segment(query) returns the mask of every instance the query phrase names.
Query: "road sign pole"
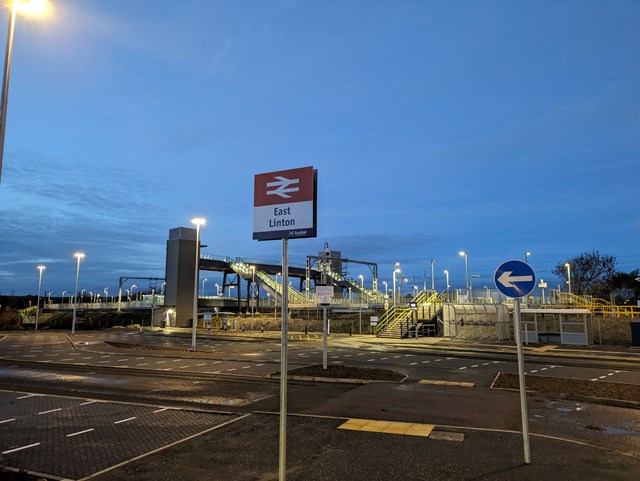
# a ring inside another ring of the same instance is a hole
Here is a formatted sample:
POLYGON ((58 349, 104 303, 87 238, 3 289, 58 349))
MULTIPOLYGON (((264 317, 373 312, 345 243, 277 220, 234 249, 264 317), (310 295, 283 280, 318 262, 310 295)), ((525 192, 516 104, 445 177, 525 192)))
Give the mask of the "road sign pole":
POLYGON ((524 363, 523 348, 521 340, 520 298, 514 298, 514 325, 515 339, 517 346, 518 369, 519 377, 519 386, 521 407, 522 429, 524 448, 524 459, 526 464, 531 464, 529 437, 528 414, 526 391, 526 386, 524 370, 524 363))
POLYGON ((326 370, 327 368, 327 312, 327 307, 323 307, 323 369, 326 370))
POLYGON ((279 481, 285 481, 286 477, 286 427, 287 405, 287 340, 288 334, 287 329, 288 307, 288 238, 282 238, 282 280, 283 284, 282 293, 282 312, 281 335, 281 354, 280 385, 280 422, 279 445, 279 481))

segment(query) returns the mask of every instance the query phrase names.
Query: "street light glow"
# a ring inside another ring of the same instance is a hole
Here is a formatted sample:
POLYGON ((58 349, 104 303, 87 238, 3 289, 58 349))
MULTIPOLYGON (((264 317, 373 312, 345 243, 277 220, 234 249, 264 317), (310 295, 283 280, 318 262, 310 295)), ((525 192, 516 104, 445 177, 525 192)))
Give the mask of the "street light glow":
POLYGON ((13 0, 12 5, 19 12, 31 15, 43 15, 48 13, 49 7, 47 0, 13 0))
POLYGON ((191 218, 191 223, 197 226, 201 226, 206 224, 206 220, 203 218, 193 218, 192 220, 191 218))

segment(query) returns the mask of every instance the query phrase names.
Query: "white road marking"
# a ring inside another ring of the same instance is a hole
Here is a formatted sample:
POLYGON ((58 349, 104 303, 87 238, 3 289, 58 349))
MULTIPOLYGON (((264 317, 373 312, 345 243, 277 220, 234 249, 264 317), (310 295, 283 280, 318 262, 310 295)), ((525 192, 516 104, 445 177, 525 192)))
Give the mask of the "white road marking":
POLYGON ((142 363, 138 364, 138 366, 145 366, 149 364, 150 363, 142 363))
POLYGON ((19 399, 25 399, 27 398, 39 396, 38 394, 30 394, 16 398, 19 399))
POLYGON ((170 408, 163 408, 159 409, 151 412, 154 413, 159 413, 167 410, 170 408))
POLYGON ((94 430, 95 429, 92 428, 88 429, 78 432, 66 435, 66 437, 73 437, 82 434, 94 431, 94 430))
POLYGON ((253 366, 244 366, 241 368, 245 369, 250 368, 253 366))
POLYGON ((430 361, 428 360, 424 361, 422 361, 423 364, 430 363, 430 361))
POLYGON ((100 402, 104 402, 105 401, 101 401, 91 400, 92 401, 88 401, 80 404, 80 406, 88 405, 91 404, 100 402))
POLYGON ((231 369, 227 369, 227 371, 234 371, 237 369, 235 368, 229 368, 231 369))
POLYGON ((136 417, 132 417, 125 419, 114 422, 114 424, 118 424, 130 421, 136 419, 136 417))
POLYGON ((256 364, 256 367, 259 367, 265 365, 263 364, 256 364))
POLYGON ((15 421, 16 418, 11 418, 9 419, 1 420, 0 423, 1 424, 9 422, 15 421))
POLYGON ((460 367, 459 370, 463 370, 468 368, 467 367, 460 367))
POLYGON ((63 409, 61 408, 58 408, 54 409, 41 412, 38 413, 38 415, 46 414, 54 412, 60 411, 63 409))
POLYGON ((201 363, 199 364, 195 365, 197 366, 203 366, 207 364, 205 363, 201 363))
POLYGON ((369 359, 366 361, 370 362, 375 361, 375 359, 369 359))
POLYGON ((127 361, 130 359, 126 358, 124 359, 118 359, 117 362, 120 362, 127 361))
POLYGON ((7 454, 22 450, 26 449, 40 445, 40 443, 36 443, 32 444, 24 446, 10 450, 4 451, 3 450, 2 454, 7 454))
POLYGON ((410 363, 410 365, 416 365, 417 363, 418 362, 414 362, 410 363))

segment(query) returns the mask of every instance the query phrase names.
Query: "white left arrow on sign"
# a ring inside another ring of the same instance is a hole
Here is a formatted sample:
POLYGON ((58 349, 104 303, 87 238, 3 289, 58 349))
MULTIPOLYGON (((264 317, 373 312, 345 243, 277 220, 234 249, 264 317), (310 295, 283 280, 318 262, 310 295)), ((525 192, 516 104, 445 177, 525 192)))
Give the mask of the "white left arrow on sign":
POLYGON ((533 282, 533 277, 529 275, 530 276, 511 276, 513 271, 505 271, 499 276, 498 280, 501 284, 508 288, 512 288, 517 287, 512 283, 525 282, 533 282))

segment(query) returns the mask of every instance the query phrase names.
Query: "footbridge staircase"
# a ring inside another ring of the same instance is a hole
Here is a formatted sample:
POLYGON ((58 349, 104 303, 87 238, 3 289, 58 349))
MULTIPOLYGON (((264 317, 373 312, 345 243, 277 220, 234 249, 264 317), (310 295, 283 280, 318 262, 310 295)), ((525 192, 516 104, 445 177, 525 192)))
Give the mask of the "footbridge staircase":
POLYGON ((378 337, 397 338, 402 338, 415 336, 417 331, 418 335, 436 334, 438 316, 441 316, 443 306, 446 300, 446 292, 441 293, 426 291, 422 291, 411 301, 410 305, 415 303, 416 309, 404 305, 402 306, 397 305, 388 310, 380 319, 374 332, 378 337), (431 332, 427 331, 431 328, 431 332))
MULTIPOLYGON (((272 279, 266 272, 257 270, 255 272, 255 283, 261 288, 282 303, 283 288, 283 284, 272 279)), ((244 279, 250 281, 254 281, 254 273, 252 267, 241 259, 236 257, 236 261, 230 264, 232 270, 244 279)), ((308 303, 302 293, 291 286, 288 287, 288 301, 289 305, 299 305, 308 303)))
POLYGON ((615 305, 610 302, 600 298, 586 297, 579 296, 568 292, 558 292, 557 297, 558 302, 570 308, 583 309, 589 309, 592 313, 604 316, 618 317, 616 318, 625 317, 636 318, 640 317, 640 307, 628 305, 615 305))

